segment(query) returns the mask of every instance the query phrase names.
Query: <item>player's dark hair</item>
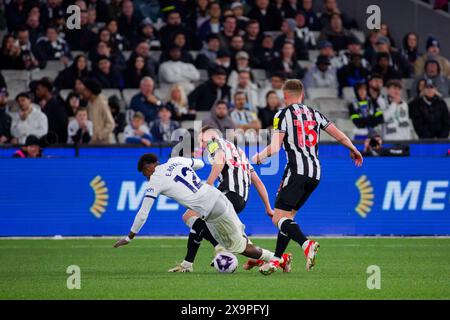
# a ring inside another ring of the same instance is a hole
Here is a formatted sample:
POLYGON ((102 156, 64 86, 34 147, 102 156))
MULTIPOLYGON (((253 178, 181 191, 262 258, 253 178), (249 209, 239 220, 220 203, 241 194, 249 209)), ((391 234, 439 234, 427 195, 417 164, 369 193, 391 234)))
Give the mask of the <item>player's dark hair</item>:
POLYGON ((148 164, 153 164, 158 162, 158 159, 156 155, 152 153, 147 153, 143 155, 142 155, 139 160, 138 163, 138 172, 143 172, 144 166, 148 164))
POLYGON ((203 127, 202 126, 201 133, 204 133, 209 130, 218 130, 214 127, 209 125, 207 125, 203 127))

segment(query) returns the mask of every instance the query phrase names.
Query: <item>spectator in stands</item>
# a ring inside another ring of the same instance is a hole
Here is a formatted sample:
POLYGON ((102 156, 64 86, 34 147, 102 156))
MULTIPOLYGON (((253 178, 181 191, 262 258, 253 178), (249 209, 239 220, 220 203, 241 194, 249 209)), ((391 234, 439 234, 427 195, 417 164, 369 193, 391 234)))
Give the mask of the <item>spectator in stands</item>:
POLYGON ((210 70, 215 66, 220 47, 220 42, 219 38, 217 34, 213 33, 207 36, 206 42, 202 49, 199 53, 197 57, 195 62, 195 66, 199 69, 203 69, 210 70))
POLYGON ((55 87, 59 90, 64 89, 70 89, 74 88, 75 83, 76 79, 86 78, 89 74, 87 57, 81 54, 76 56, 73 62, 70 66, 59 72, 59 73, 54 82, 55 87))
POLYGON ((390 45, 393 49, 394 48, 396 47, 394 39, 391 34, 390 31, 389 26, 385 23, 381 23, 380 27, 380 31, 379 31, 381 36, 387 37, 389 39, 390 45))
POLYGON ((125 40, 122 34, 119 33, 118 26, 118 22, 116 19, 112 19, 106 24, 106 28, 109 32, 110 33, 110 37, 111 47, 115 50, 121 51, 125 50, 125 40))
POLYGON ((375 58, 377 51, 377 42, 380 35, 379 30, 375 29, 376 30, 369 30, 369 31, 364 44, 364 57, 368 62, 372 63, 375 59, 375 58))
POLYGON ((305 76, 304 82, 305 88, 332 88, 337 89, 338 85, 336 70, 331 66, 331 62, 327 56, 319 55, 316 62, 307 72, 305 76))
POLYGON ((82 10, 80 16, 80 29, 65 29, 65 38, 71 50, 87 51, 91 49, 95 45, 96 41, 96 35, 89 27, 88 12, 82 10))
POLYGON ((270 79, 270 83, 268 84, 260 90, 259 94, 260 98, 260 101, 259 106, 266 106, 267 104, 267 94, 269 91, 273 91, 276 93, 281 104, 284 105, 284 97, 282 89, 284 83, 286 79, 285 73, 281 72, 276 72, 271 75, 270 79))
POLYGON ((133 1, 129 0, 124 0, 121 4, 121 12, 117 20, 119 33, 123 36, 125 40, 124 43, 125 47, 123 48, 128 51, 134 47, 138 40, 138 36, 139 20, 135 12, 134 8, 133 1))
POLYGON ((226 131, 229 130, 235 129, 235 125, 233 121, 229 115, 228 109, 227 102, 223 100, 218 100, 215 104, 211 109, 210 114, 203 122, 203 126, 210 126, 220 131, 224 137, 226 135, 226 131))
POLYGON ((296 14, 301 8, 299 1, 295 0, 288 0, 286 1, 282 1, 282 14, 284 18, 294 18, 296 14))
POLYGON ((411 117, 415 131, 420 139, 435 138, 449 139, 450 121, 448 107, 445 101, 440 96, 435 85, 431 79, 428 79, 425 84, 424 95, 419 96, 409 103, 409 113, 411 117))
POLYGON ((355 126, 353 132, 355 140, 365 140, 369 135, 372 132, 383 122, 383 112, 379 108, 378 104, 368 96, 368 89, 366 83, 359 83, 354 87, 355 95, 355 99, 348 106, 350 118, 355 126))
POLYGON ((343 66, 342 61, 336 54, 336 52, 334 51, 332 43, 326 40, 322 40, 318 43, 319 55, 327 56, 329 59, 332 67, 336 69, 336 70, 342 67, 343 66))
POLYGON ((244 7, 242 3, 240 2, 235 2, 231 4, 230 8, 232 12, 233 16, 237 17, 237 25, 240 30, 245 30, 247 25, 250 20, 247 16, 244 15, 244 7))
POLYGON ((161 48, 163 51, 167 49, 171 46, 171 39, 173 39, 173 35, 180 32, 184 34, 186 38, 186 48, 189 50, 198 50, 200 45, 199 41, 197 39, 193 33, 186 27, 182 24, 182 20, 180 12, 176 10, 174 10, 167 13, 166 20, 166 25, 159 30, 159 36, 161 44, 161 48))
POLYGON ((21 55, 21 51, 20 47, 15 38, 11 35, 4 35, 2 42, 2 46, 0 54, 0 70, 6 70, 10 69, 17 70, 21 70, 25 69, 25 64, 23 60, 21 55))
POLYGON ((110 59, 106 56, 99 56, 97 64, 93 68, 91 75, 92 78, 97 80, 100 84, 102 88, 115 89, 121 89, 123 86, 123 81, 119 73, 112 66, 110 59))
POLYGON ((450 61, 441 55, 440 54, 440 43, 438 39, 434 37, 428 37, 426 44, 426 53, 417 59, 414 65, 414 71, 416 76, 420 76, 423 74, 426 61, 430 60, 430 59, 438 61, 440 68, 442 74, 447 77, 450 77, 450 61))
MULTIPOLYGON (((192 31, 198 32, 203 23, 207 21, 211 17, 211 13, 209 12, 209 8, 212 3, 208 0, 197 0, 195 6, 188 15, 186 21, 187 19, 187 25, 192 31)), ((217 22, 220 17, 220 5, 218 6, 219 12, 217 16, 217 22)))
POLYGON ((216 102, 220 100, 229 100, 230 94, 230 87, 226 83, 226 76, 227 78, 226 70, 221 67, 216 67, 212 72, 210 79, 205 82, 194 89, 195 90, 188 95, 189 105, 193 108, 198 111, 209 111, 216 102))
POLYGON ((313 1, 311 0, 303 0, 301 1, 302 7, 302 11, 305 16, 306 22, 306 26, 312 31, 319 31, 322 29, 322 25, 316 13, 313 9, 313 1))
POLYGON ((7 112, 8 93, 6 87, 1 87, 0 90, 0 145, 3 144, 9 143, 12 137, 11 134, 11 130, 12 118, 7 112))
POLYGON ((39 106, 33 105, 30 96, 26 93, 19 93, 15 99, 19 106, 19 111, 12 114, 11 136, 13 136, 12 143, 17 143, 24 144, 28 135, 34 135, 39 138, 40 138, 47 134, 48 130, 48 123, 46 115, 40 110, 39 106))
POLYGON ((34 135, 29 135, 26 139, 23 146, 13 154, 13 158, 37 158, 42 157, 42 152, 40 144, 41 144, 40 139, 34 135))
POLYGON ((258 90, 255 84, 251 82, 251 74, 249 70, 241 70, 238 74, 237 84, 231 87, 231 95, 234 96, 236 92, 240 92, 244 94, 247 102, 245 106, 247 110, 253 112, 257 112, 257 110, 260 106, 258 98, 258 90))
POLYGON ((298 37, 296 32, 297 28, 296 22, 293 18, 289 18, 284 20, 281 27, 282 34, 275 39, 274 46, 276 50, 280 50, 285 42, 288 41, 293 42, 294 44, 296 56, 298 60, 308 60, 309 56, 307 47, 303 41, 303 40, 298 37))
POLYGON ((39 15, 29 13, 27 19, 26 23, 26 27, 29 32, 29 38, 33 48, 37 40, 38 39, 44 35, 44 30, 42 26, 40 24, 39 15))
POLYGON ((114 137, 116 142, 119 143, 121 142, 119 136, 124 130, 125 127, 127 123, 125 113, 121 111, 120 99, 115 95, 112 96, 108 98, 108 103, 110 111, 115 123, 115 126, 113 131, 114 137))
POLYGON ((261 129, 271 129, 273 125, 273 119, 279 108, 281 108, 281 102, 276 92, 271 90, 266 93, 265 98, 266 103, 264 108, 260 108, 258 111, 258 117, 261 123, 261 129))
MULTIPOLYGON (((412 88, 417 88, 418 83, 421 79, 430 80, 432 81, 441 96, 445 98, 450 96, 450 79, 441 74, 440 64, 435 60, 430 59, 425 63, 424 68, 424 73, 422 77, 416 79, 412 84, 412 88)), ((413 92, 412 95, 415 96, 417 95, 417 92, 413 92)))
POLYGON ((221 8, 220 3, 215 1, 211 1, 208 5, 208 14, 209 18, 200 25, 198 31, 198 36, 201 41, 205 41, 210 34, 218 34, 220 31, 222 26, 221 21, 221 8))
POLYGON ((137 55, 143 56, 145 60, 145 67, 146 73, 150 74, 152 79, 156 77, 157 69, 157 61, 156 61, 151 57, 150 52, 150 48, 147 42, 140 42, 136 47, 133 52, 130 56, 128 62, 129 63, 134 60, 137 55))
POLYGON ((259 68, 267 70, 271 70, 271 62, 278 54, 274 47, 274 41, 272 35, 265 33, 262 39, 261 45, 257 47, 254 53, 255 61, 255 65, 259 68))
POLYGON ((24 63, 25 69, 30 70, 35 68, 39 66, 39 63, 35 57, 32 51, 32 45, 30 41, 29 31, 25 27, 21 27, 16 31, 17 38, 20 48, 21 53, 21 57, 24 63))
POLYGON ((109 21, 112 17, 112 14, 109 7, 104 0, 87 0, 88 7, 95 10, 97 19, 96 19, 98 22, 105 23, 109 21))
POLYGON ((25 23, 27 17, 28 11, 29 13, 31 3, 27 1, 23 0, 13 0, 8 3, 5 3, 5 14, 8 30, 12 31, 15 30, 25 23))
POLYGON ((338 0, 324 0, 324 11, 321 16, 320 19, 321 24, 324 28, 328 28, 332 22, 332 16, 335 15, 339 15, 341 18, 343 27, 346 29, 358 28, 357 27, 355 20, 351 19, 346 13, 341 11, 338 6, 337 1, 338 0))
POLYGON ((281 13, 278 9, 271 5, 269 0, 255 0, 255 4, 247 15, 251 19, 257 20, 259 23, 262 31, 277 31, 280 29, 282 21, 282 17, 281 13))
POLYGON ((60 61, 62 64, 67 65, 71 56, 69 47, 66 42, 58 33, 57 29, 53 26, 49 26, 46 30, 46 36, 41 38, 37 40, 34 51, 35 56, 38 61, 41 68, 45 67, 47 61, 60 61))
POLYGON ((296 31, 295 31, 298 38, 301 39, 308 49, 312 49, 316 48, 317 45, 316 40, 314 33, 310 30, 306 23, 306 19, 305 15, 302 11, 298 11, 294 16, 294 17, 296 24, 296 31))
MULTIPOLYGON (((349 63, 350 57, 353 54, 362 54, 362 49, 360 41, 355 37, 354 36, 350 38, 349 39, 347 43, 346 48, 346 49, 341 51, 339 54, 338 59, 340 60, 340 64, 339 68, 349 63)), ((362 66, 365 68, 369 69, 370 65, 368 61, 364 58, 362 60, 362 66)))
POLYGON ((148 77, 144 77, 140 83, 140 92, 133 96, 130 102, 130 109, 136 112, 139 111, 143 113, 145 117, 145 121, 148 123, 154 121, 156 117, 158 109, 162 104, 162 102, 159 98, 154 95, 154 81, 148 77))
POLYGON ((75 116, 76 112, 81 106, 81 98, 79 94, 73 91, 67 95, 65 102, 65 110, 68 117, 68 118, 72 118, 75 116))
POLYGON ((151 77, 151 75, 145 67, 145 57, 138 55, 133 56, 133 60, 129 60, 127 67, 124 74, 124 82, 125 88, 139 88, 140 82, 144 77, 151 77))
POLYGON ((371 71, 372 73, 376 73, 382 75, 384 83, 387 83, 389 80, 394 79, 401 79, 401 74, 389 63, 390 59, 389 54, 385 52, 379 52, 376 56, 376 62, 371 71))
POLYGON ((71 119, 68 126, 67 131, 68 138, 67 143, 76 145, 83 144, 89 144, 90 141, 93 134, 93 125, 92 121, 88 120, 88 113, 86 108, 82 107, 77 109, 75 113, 75 117, 71 119))
POLYGON ((149 129, 145 121, 145 116, 140 112, 136 112, 132 117, 131 122, 125 128, 124 133, 125 143, 130 144, 140 144, 144 145, 148 147, 151 146, 152 137, 150 133, 149 129))
POLYGON ((100 57, 107 57, 109 60, 115 72, 118 73, 123 72, 126 68, 126 62, 124 57, 122 53, 118 51, 113 52, 111 45, 107 42, 101 41, 95 46, 94 50, 89 53, 90 60, 94 66, 99 63, 100 57))
POLYGON ((261 128, 261 124, 255 112, 249 110, 245 108, 248 102, 245 93, 238 91, 233 96, 234 108, 230 115, 237 129, 241 129, 243 132, 243 136, 240 137, 245 139, 245 141, 253 142, 257 140, 256 132, 261 128))
POLYGON ((114 140, 113 135, 115 124, 106 100, 101 94, 102 88, 100 84, 97 80, 87 79, 83 81, 84 88, 82 93, 83 97, 88 103, 87 109, 88 111, 88 117, 93 123, 93 129, 94 129, 91 141, 92 144, 110 144, 114 140))
POLYGON ((172 115, 173 120, 179 121, 190 120, 194 120, 196 116, 196 112, 195 109, 190 108, 188 104, 186 93, 182 85, 175 84, 171 86, 166 99, 165 102, 173 112, 172 115))
POLYGON ((371 73, 368 77, 368 95, 371 100, 378 105, 379 108, 382 112, 387 106, 387 98, 382 92, 383 84, 384 84, 382 75, 374 73, 371 73))
POLYGON ((298 63, 295 53, 295 48, 293 42, 286 41, 283 45, 279 57, 274 59, 271 64, 272 65, 271 70, 273 72, 279 71, 280 72, 284 72, 288 78, 302 79, 304 75, 305 71, 298 63))
POLYGON ((97 18, 95 9, 91 8, 88 8, 87 13, 88 19, 87 17, 88 22, 87 27, 88 29, 96 34, 98 34, 99 30, 97 22, 96 23, 97 18))
POLYGON ((408 61, 396 50, 392 49, 389 38, 383 36, 379 36, 376 42, 376 52, 373 56, 372 65, 376 64, 376 61, 379 53, 387 53, 389 57, 389 65, 392 66, 401 78, 409 78, 412 72, 412 68, 408 61))
POLYGON ((172 113, 169 107, 163 104, 159 109, 158 114, 158 118, 152 123, 150 132, 155 142, 172 142, 172 135, 174 131, 180 128, 179 123, 175 121, 171 120, 172 113))
POLYGON ((37 102, 41 107, 41 109, 47 117, 48 123, 48 133, 55 137, 55 143, 66 143, 67 139, 67 132, 68 118, 63 101, 59 97, 53 95, 53 86, 51 82, 46 77, 36 83, 35 94, 37 102))
POLYGON ((220 44, 220 48, 223 50, 235 50, 235 52, 239 51, 243 49, 244 43, 242 36, 239 35, 239 30, 237 27, 237 19, 233 16, 227 16, 224 20, 222 29, 219 33, 220 44), (241 44, 238 48, 234 48, 230 45, 235 36, 239 36, 240 37, 239 41, 241 44))
POLYGON ((319 37, 319 40, 326 40, 330 41, 333 45, 334 50, 338 52, 345 49, 348 42, 350 38, 354 36, 350 31, 344 28, 342 21, 342 17, 337 13, 333 13, 330 17, 330 21, 329 26, 325 27, 322 31, 319 37))
POLYGON ((400 52, 405 59, 412 65, 414 65, 415 61, 422 55, 420 52, 418 45, 418 36, 417 34, 413 32, 409 32, 404 36, 402 44, 403 45, 400 51, 400 52))
POLYGON ((231 72, 228 77, 228 85, 231 87, 236 86, 237 84, 238 79, 238 75, 240 71, 250 71, 250 65, 249 60, 250 58, 248 53, 244 51, 239 51, 235 56, 235 63, 231 66, 235 69, 231 71, 231 72))
POLYGON ((172 43, 168 49, 162 52, 159 63, 161 64, 166 61, 170 60, 170 48, 174 47, 175 46, 179 47, 181 52, 179 60, 186 63, 193 64, 194 60, 192 56, 189 52, 186 47, 186 37, 184 33, 182 32, 176 32, 173 34, 173 38, 172 43))
POLYGON ((367 69, 362 66, 362 60, 363 58, 362 54, 354 54, 350 56, 350 60, 349 64, 337 70, 337 75, 339 86, 339 91, 341 94, 344 87, 354 87, 358 83, 365 82, 369 73, 367 69))
POLYGON ((187 93, 191 92, 195 88, 194 81, 198 81, 200 77, 199 71, 197 70, 193 64, 180 61, 181 53, 181 48, 173 44, 169 51, 169 60, 161 64, 159 68, 159 78, 161 86, 164 87, 164 86, 168 87, 174 84, 179 84, 183 86, 187 93))
POLYGON ((254 54, 262 41, 262 35, 260 31, 260 26, 258 21, 256 20, 249 20, 246 25, 245 30, 246 32, 243 39, 244 39, 244 50, 250 54, 254 54))
POLYGON ((46 23, 48 25, 54 25, 59 28, 63 26, 65 22, 65 14, 66 4, 63 3, 63 0, 48 0, 46 1, 40 1, 43 2, 40 8, 41 21, 46 23))
POLYGON ((388 106, 383 112, 384 123, 383 128, 383 139, 388 140, 411 140, 412 136, 410 118, 409 116, 408 105, 401 97, 402 85, 401 81, 397 79, 394 79, 389 81, 386 85, 388 92, 388 106))

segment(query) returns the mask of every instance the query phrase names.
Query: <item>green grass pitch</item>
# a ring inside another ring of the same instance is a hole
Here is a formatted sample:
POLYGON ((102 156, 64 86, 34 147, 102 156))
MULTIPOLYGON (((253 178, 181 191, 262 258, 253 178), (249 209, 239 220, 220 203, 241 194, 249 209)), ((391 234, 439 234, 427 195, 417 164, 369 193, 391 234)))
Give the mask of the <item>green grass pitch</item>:
MULTIPOLYGON (((171 274, 166 271, 185 256, 186 239, 136 239, 130 245, 113 250, 114 239, 22 240, 0 240, 0 299, 294 299, 450 299, 450 238, 319 238, 321 245, 315 270, 308 272, 304 271, 305 260, 298 247, 291 243, 289 249, 294 255, 293 270, 290 274, 276 273, 270 276, 262 276, 257 270, 245 271, 240 267, 234 274, 219 274, 209 265, 213 253, 210 245, 205 242, 200 249, 192 274, 171 274), (65 270, 71 265, 78 265, 81 270, 81 290, 68 290, 66 284, 68 275, 65 270), (369 276, 366 272, 369 265, 378 265, 381 270, 381 290, 368 290, 366 283, 369 276)), ((275 247, 275 239, 254 239, 255 244, 271 249, 275 247)), ((240 266, 245 261, 245 257, 239 256, 240 266)))

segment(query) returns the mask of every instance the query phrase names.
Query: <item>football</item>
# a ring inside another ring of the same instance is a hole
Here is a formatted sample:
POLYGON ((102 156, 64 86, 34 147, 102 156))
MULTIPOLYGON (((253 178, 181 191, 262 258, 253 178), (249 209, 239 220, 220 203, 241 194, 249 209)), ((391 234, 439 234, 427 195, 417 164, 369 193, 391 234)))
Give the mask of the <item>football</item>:
POLYGON ((232 273, 237 269, 238 265, 238 261, 237 257, 233 254, 228 252, 223 252, 217 254, 214 259, 214 266, 217 271, 221 273, 232 273))

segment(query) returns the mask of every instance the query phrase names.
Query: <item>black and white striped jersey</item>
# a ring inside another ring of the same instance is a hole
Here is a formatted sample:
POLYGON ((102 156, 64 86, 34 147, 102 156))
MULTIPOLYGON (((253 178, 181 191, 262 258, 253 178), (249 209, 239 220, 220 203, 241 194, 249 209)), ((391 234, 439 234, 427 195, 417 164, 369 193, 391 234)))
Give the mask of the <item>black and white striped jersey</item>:
POLYGON ((254 169, 249 162, 243 150, 237 147, 232 142, 220 138, 209 141, 207 149, 212 159, 220 149, 225 153, 225 165, 219 176, 219 184, 218 189, 223 192, 230 191, 237 193, 246 200, 248 199, 249 190, 251 183, 251 173, 254 169))
POLYGON ((318 111, 303 104, 293 104, 278 111, 274 118, 273 129, 285 133, 283 144, 286 153, 287 161, 287 167, 290 169, 287 174, 297 174, 320 180, 321 174, 321 169, 318 157, 318 145, 320 137, 320 129, 324 130, 332 123, 322 114, 318 111))

